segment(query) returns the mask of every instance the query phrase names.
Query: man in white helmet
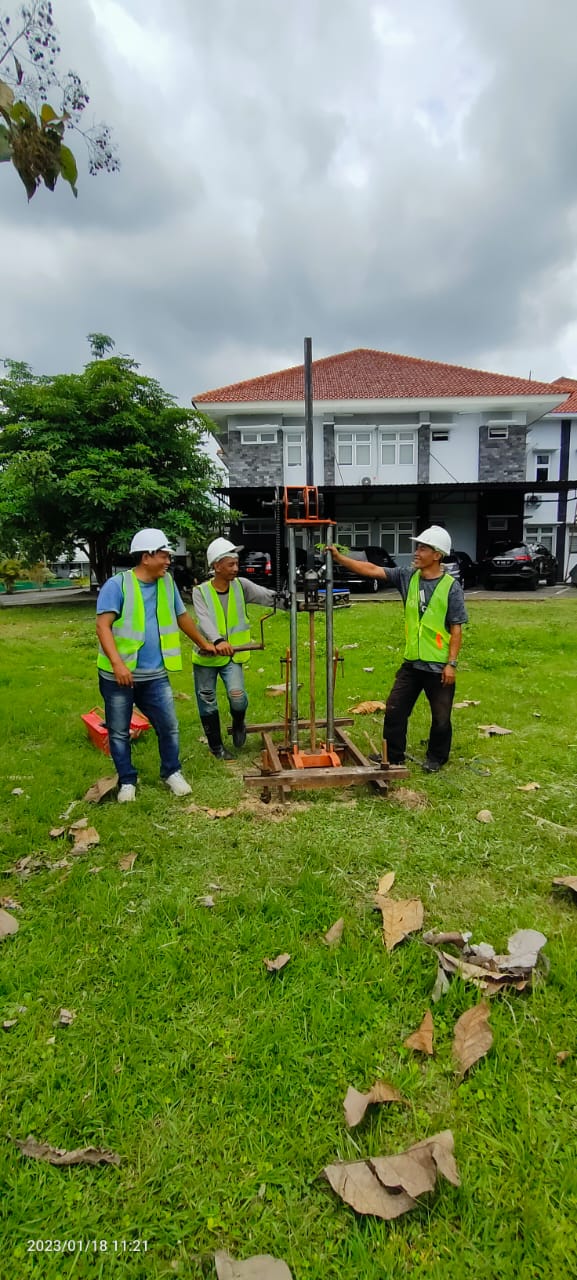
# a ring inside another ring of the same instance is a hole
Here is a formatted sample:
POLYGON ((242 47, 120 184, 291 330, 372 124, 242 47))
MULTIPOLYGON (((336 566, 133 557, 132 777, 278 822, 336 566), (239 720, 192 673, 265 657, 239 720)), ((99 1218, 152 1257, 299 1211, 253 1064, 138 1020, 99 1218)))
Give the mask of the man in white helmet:
POLYGON ((213 577, 193 590, 193 604, 199 626, 206 639, 214 643, 214 656, 198 650, 193 653, 194 684, 199 712, 211 753, 218 759, 230 760, 234 757, 223 744, 217 698, 217 683, 219 675, 225 685, 232 717, 232 736, 235 747, 241 748, 246 740, 245 716, 248 703, 244 678, 243 666, 249 658, 249 652, 234 654, 234 647, 250 642, 250 624, 246 610, 247 604, 274 605, 275 592, 238 576, 240 547, 222 536, 213 540, 207 548, 208 569, 213 571, 213 577))
POLYGON ((97 603, 98 669, 100 690, 104 703, 111 755, 119 777, 118 802, 135 801, 137 776, 131 757, 130 724, 134 704, 149 719, 157 735, 161 767, 161 777, 175 796, 190 795, 191 788, 183 776, 179 756, 179 732, 168 672, 181 669, 180 631, 209 653, 214 653, 214 646, 204 638, 188 614, 168 569, 172 550, 163 531, 159 529, 144 529, 136 533, 131 542, 132 569, 115 575, 102 586, 97 603))
POLYGON ((405 605, 406 644, 404 658, 387 701, 383 729, 389 763, 401 764, 405 758, 408 719, 421 692, 425 693, 431 709, 432 719, 424 767, 427 772, 437 772, 448 760, 452 737, 451 713, 454 696, 457 660, 462 640, 462 624, 468 621, 462 587, 452 576, 444 571, 442 561, 451 551, 451 539, 447 530, 437 525, 432 525, 412 540, 416 545, 413 565, 409 568, 387 568, 351 559, 330 548, 335 560, 362 576, 383 579, 399 589, 405 605))

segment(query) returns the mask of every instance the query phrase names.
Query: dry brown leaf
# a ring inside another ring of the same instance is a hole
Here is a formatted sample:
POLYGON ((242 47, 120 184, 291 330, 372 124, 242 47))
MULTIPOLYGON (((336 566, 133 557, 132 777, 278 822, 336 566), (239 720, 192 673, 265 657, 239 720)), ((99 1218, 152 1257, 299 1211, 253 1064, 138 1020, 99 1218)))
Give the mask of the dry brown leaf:
POLYGON ((49 865, 45 860, 37 858, 31 855, 27 855, 20 858, 12 867, 6 869, 1 873, 7 875, 16 874, 25 879, 34 872, 46 869, 49 865))
POLYGON ((453 703, 453 709, 459 709, 466 708, 472 706, 476 706, 480 705, 480 700, 475 700, 467 699, 462 701, 453 703))
POLYGON ((418 1202, 417 1197, 434 1189, 437 1175, 441 1174, 457 1187, 460 1181, 454 1156, 454 1141, 451 1131, 444 1131, 410 1148, 402 1154, 328 1166, 323 1172, 333 1190, 358 1213, 375 1215, 385 1220, 391 1220, 414 1208, 418 1202))
POLYGON ((495 724, 488 724, 486 725, 479 725, 477 726, 482 733, 484 737, 501 736, 511 735, 512 731, 495 724))
POLYGON ((395 871, 389 871, 379 878, 377 894, 380 896, 386 896, 389 892, 393 885, 395 880, 395 871))
POLYGON ((364 701, 349 709, 353 715, 365 715, 387 710, 386 709, 386 704, 381 701, 364 701))
POLYGON ((89 873, 92 874, 97 874, 103 870, 103 866, 101 864, 100 866, 96 866, 89 868, 89 873))
MULTIPOLYGON (((286 692, 286 686, 283 682, 282 684, 274 684, 266 686, 266 692, 268 696, 283 696, 286 692)), ((300 684, 298 688, 302 687, 300 684)))
POLYGON ((103 1163, 120 1165, 120 1156, 110 1151, 91 1147, 69 1151, 52 1147, 44 1143, 39 1143, 30 1135, 25 1141, 12 1139, 23 1155, 36 1159, 46 1161, 53 1165, 66 1166, 81 1164, 95 1165, 103 1163))
POLYGON ((428 807, 429 803, 428 797, 425 793, 402 787, 397 787, 390 791, 389 800, 409 810, 419 810, 428 807))
POLYGON ((461 948, 465 946, 471 935, 469 934, 465 935, 460 932, 439 932, 429 931, 423 934, 423 942, 434 947, 447 944, 452 944, 461 948))
POLYGON ((76 1012, 65 1008, 61 1008, 56 1025, 62 1028, 70 1026, 74 1021, 76 1017, 76 1012))
POLYGON ((217 1280, 293 1280, 292 1274, 285 1262, 270 1255, 260 1255, 254 1256, 244 1261, 237 1261, 225 1252, 217 1252, 214 1256, 217 1280))
POLYGON ((132 870, 138 855, 137 853, 129 853, 120 858, 118 864, 119 869, 127 872, 132 870))
POLYGON ((494 820, 493 816, 490 810, 486 809, 479 811, 476 815, 476 820, 481 823, 492 823, 494 820))
POLYGON ((206 908, 215 908, 215 902, 214 898, 210 895, 206 895, 198 898, 199 905, 200 905, 206 908))
POLYGON ((564 877, 558 877, 554 878, 552 883, 556 886, 567 888, 573 893, 577 895, 577 876, 566 876, 564 877))
POLYGON ((4 897, 0 897, 0 907, 5 909, 9 911, 16 910, 21 910, 21 904, 8 895, 4 897))
POLYGON ((115 773, 114 777, 108 776, 98 779, 88 790, 82 799, 85 801, 95 803, 99 803, 104 797, 116 789, 118 782, 118 777, 115 773))
POLYGON ((565 1062, 565 1061, 572 1056, 571 1051, 559 1051, 556 1055, 556 1059, 557 1063, 561 1064, 565 1062))
POLYGON ((282 970, 290 960, 290 954, 286 953, 282 953, 272 960, 267 958, 263 959, 263 962, 268 971, 272 973, 278 972, 282 970))
POLYGON ((2 1024, 2 1029, 6 1032, 12 1029, 16 1024, 17 1026, 18 1019, 10 1019, 8 1020, 4 1020, 2 1024))
POLYGON ((74 832, 84 830, 88 827, 88 821, 85 817, 81 819, 77 819, 74 823, 72 823, 69 828, 69 832, 74 832))
POLYGON ((430 1010, 427 1010, 418 1029, 407 1038, 404 1042, 404 1046, 418 1052, 422 1052, 432 1056, 434 1051, 433 1046, 434 1029, 433 1018, 430 1010))
POLYGON ((4 910, 0 908, 0 940, 16 933, 19 928, 19 923, 14 917, 4 910))
POLYGON ((56 839, 62 836, 66 833, 66 827, 59 827, 49 830, 49 837, 52 839, 56 839))
POLYGON ((462 1014, 455 1025, 453 1047, 453 1055, 457 1065, 458 1073, 463 1077, 479 1059, 487 1054, 493 1043, 493 1034, 488 1022, 490 1011, 487 1002, 483 1001, 462 1014))
POLYGON ((183 691, 178 691, 174 693, 174 698, 178 700, 191 701, 191 695, 183 691))
POLYGON ((85 853, 92 847, 97 846, 100 842, 100 838, 97 830, 93 827, 86 826, 79 829, 75 829, 73 833, 74 837, 74 842, 72 850, 72 854, 76 856, 85 853))
POLYGON ((199 806, 193 803, 185 808, 184 812, 188 814, 201 813, 212 819, 223 819, 232 816, 235 812, 234 808, 219 809, 215 809, 204 806, 199 806))
POLYGON ((50 871, 57 869, 69 868, 73 865, 67 858, 63 858, 52 863, 47 864, 50 871))
POLYGON ((392 1086, 384 1081, 377 1081, 367 1093, 363 1094, 351 1086, 349 1087, 343 1103, 346 1124, 350 1127, 355 1127, 362 1121, 369 1106, 375 1104, 393 1102, 409 1105, 408 1101, 392 1086))
POLYGON ((339 945, 341 940, 344 928, 344 918, 340 917, 323 936, 323 939, 327 946, 332 947, 339 945))
POLYGON ((541 789, 539 782, 533 781, 523 785, 518 785, 516 789, 523 792, 532 792, 541 789))
POLYGON ((396 900, 376 894, 377 904, 382 913, 384 942, 389 952, 411 933, 418 931, 422 928, 424 913, 423 905, 420 899, 416 898, 405 900, 396 900))

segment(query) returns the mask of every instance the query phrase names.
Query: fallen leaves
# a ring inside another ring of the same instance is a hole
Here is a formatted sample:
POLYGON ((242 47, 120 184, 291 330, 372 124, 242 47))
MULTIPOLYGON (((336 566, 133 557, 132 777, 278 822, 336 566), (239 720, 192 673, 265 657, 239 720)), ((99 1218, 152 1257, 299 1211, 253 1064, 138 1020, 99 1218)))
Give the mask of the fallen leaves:
POLYGON ((66 827, 59 827, 53 828, 49 831, 49 837, 52 839, 57 839, 66 834, 66 827))
POLYGON ((76 1012, 65 1008, 61 1008, 59 1014, 56 1024, 58 1027, 63 1028, 70 1026, 76 1020, 76 1012))
POLYGON ((516 789, 523 792, 532 792, 540 789, 540 785, 537 781, 532 781, 528 783, 523 785, 518 785, 516 789))
POLYGON ((559 1065, 561 1065, 571 1057, 572 1055, 571 1051, 564 1050, 556 1053, 556 1060, 559 1065))
POLYGON ((334 947, 339 945, 344 931, 344 918, 340 917, 323 936, 323 940, 327 946, 334 947))
POLYGON ((68 832, 73 841, 72 853, 74 856, 81 855, 100 843, 100 837, 97 831, 94 827, 88 826, 87 819, 80 819, 70 825, 68 832))
POLYGON ((367 715, 386 710, 386 704, 381 701, 368 701, 364 701, 349 709, 353 715, 367 715))
POLYGON ((21 910, 21 904, 9 896, 0 897, 0 907, 5 909, 9 911, 16 910, 21 910))
POLYGON ((477 726, 481 732, 483 737, 504 736, 510 735, 512 731, 495 724, 480 725, 477 726))
POLYGON ((191 695, 183 691, 178 691, 174 693, 174 698, 178 700, 187 701, 191 701, 191 695))
MULTIPOLYGON (((520 930, 509 937, 507 953, 499 955, 489 943, 471 944, 467 940, 463 946, 457 942, 462 954, 456 957, 445 951, 437 951, 440 965, 448 976, 458 975, 464 980, 472 982, 489 995, 495 994, 504 987, 511 986, 518 990, 524 990, 530 982, 536 969, 541 951, 547 941, 545 935, 535 930, 520 930)), ((429 944, 435 935, 425 934, 422 941, 429 944)))
POLYGON ((123 871, 128 872, 132 871, 138 855, 137 853, 129 853, 121 857, 118 862, 118 867, 123 871))
POLYGON ((85 802, 98 803, 117 788, 118 782, 118 775, 108 776, 99 779, 88 789, 83 798, 85 802))
POLYGON ((290 954, 286 953, 282 953, 272 960, 267 958, 263 959, 263 963, 269 973, 276 973, 281 971, 287 964, 290 960, 290 954))
POLYGON ((389 801, 399 805, 409 810, 420 810, 428 807, 429 803, 428 797, 425 793, 402 787, 398 787, 390 791, 389 801))
POLYGON ((424 913, 423 905, 420 899, 395 900, 377 893, 375 897, 375 905, 381 910, 383 923, 383 932, 384 942, 387 950, 391 951, 411 933, 418 931, 422 928, 424 913))
POLYGON ((427 1010, 418 1029, 407 1038, 404 1042, 404 1046, 418 1052, 422 1052, 432 1057, 434 1051, 433 1048, 434 1026, 431 1011, 427 1010))
POLYGON ((16 933, 19 928, 19 923, 16 919, 3 909, 0 909, 0 940, 16 933))
POLYGON ((478 822, 488 824, 493 822, 494 820, 493 816, 490 810, 485 809, 479 811, 476 815, 476 819, 478 822))
POLYGON ((488 1022, 490 1010, 486 1002, 482 1002, 463 1013, 456 1023, 454 1031, 453 1054, 461 1079, 479 1059, 487 1054, 493 1043, 493 1034, 488 1022))
POLYGON ((16 1139, 12 1140, 24 1156, 44 1161, 57 1166, 68 1166, 80 1164, 95 1165, 102 1163, 120 1165, 120 1156, 110 1151, 92 1147, 69 1151, 52 1147, 44 1143, 39 1143, 30 1135, 25 1141, 16 1139))
POLYGON ((480 705, 480 700, 475 700, 467 699, 462 701, 453 703, 453 709, 460 709, 467 708, 471 706, 476 706, 480 705))
POLYGON ((420 1196, 434 1190, 439 1173, 457 1187, 461 1184, 454 1156, 454 1141, 451 1131, 444 1131, 413 1146, 397 1156, 375 1158, 354 1162, 337 1163, 326 1167, 323 1172, 333 1190, 359 1214, 370 1214, 385 1220, 391 1220, 416 1207, 420 1196))
POLYGON ((215 898, 211 895, 206 895, 198 898, 199 905, 207 908, 211 909, 215 907, 215 898))
POLYGON ((193 803, 183 809, 186 814, 202 813, 211 819, 223 819, 233 816, 235 812, 234 808, 215 809, 205 806, 199 806, 193 803))
POLYGON ((381 896, 384 896, 388 894, 394 883, 395 879, 395 871, 389 871, 382 876, 379 880, 377 893, 381 896))
POLYGON ((397 1103, 409 1105, 408 1101, 404 1098, 395 1087, 384 1081, 377 1081, 368 1092, 363 1094, 350 1085, 348 1089, 343 1104, 345 1120, 349 1128, 356 1127, 364 1118, 368 1107, 375 1104, 390 1103, 397 1103))
POLYGON ((293 1280, 292 1274, 285 1262, 270 1255, 258 1255, 241 1262, 237 1261, 225 1252, 217 1252, 214 1256, 217 1280, 293 1280))
POLYGON ((47 869, 50 865, 44 859, 40 859, 31 855, 27 855, 18 859, 12 867, 4 869, 1 874, 8 875, 14 874, 19 875, 23 879, 27 878, 36 871, 47 869))
POLYGON ((574 894, 577 895, 577 876, 565 876, 563 877, 557 877, 552 880, 553 885, 560 887, 567 888, 574 894))

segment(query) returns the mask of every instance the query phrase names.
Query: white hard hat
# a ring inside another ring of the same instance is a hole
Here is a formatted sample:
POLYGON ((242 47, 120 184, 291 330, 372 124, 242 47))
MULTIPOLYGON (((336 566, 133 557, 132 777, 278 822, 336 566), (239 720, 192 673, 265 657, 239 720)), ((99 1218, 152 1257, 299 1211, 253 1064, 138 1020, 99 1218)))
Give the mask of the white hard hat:
POLYGON ((424 544, 446 555, 451 552, 451 536, 445 528, 437 525, 431 525, 416 537, 411 538, 412 541, 424 544))
POLYGON ((213 566, 220 559, 228 555, 238 556, 239 552, 243 549, 242 546, 237 546, 227 539, 223 537, 218 537, 211 542, 207 549, 207 560, 209 568, 213 566))
POLYGON ((133 538, 130 547, 130 553, 142 553, 147 552, 151 554, 160 550, 172 553, 173 549, 169 544, 168 540, 165 534, 161 529, 155 528, 146 528, 138 531, 133 538))

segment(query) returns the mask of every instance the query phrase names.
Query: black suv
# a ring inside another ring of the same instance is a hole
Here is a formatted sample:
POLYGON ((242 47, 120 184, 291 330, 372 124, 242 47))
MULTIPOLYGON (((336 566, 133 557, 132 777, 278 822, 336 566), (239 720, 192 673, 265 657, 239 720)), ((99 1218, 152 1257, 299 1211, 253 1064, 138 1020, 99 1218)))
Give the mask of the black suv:
POLYGON ((480 582, 485 588, 492 589, 499 583, 509 582, 513 585, 524 585, 530 590, 536 590, 540 581, 544 579, 547 585, 555 585, 558 574, 558 561, 545 546, 528 543, 496 543, 490 557, 484 558, 480 566, 480 582))
POLYGON ((255 550, 245 552, 241 557, 239 564, 239 576, 244 577, 260 585, 274 589, 275 585, 271 552, 255 550))
POLYGON ((450 573, 461 585, 465 589, 473 586, 477 583, 478 566, 472 559, 468 553, 454 550, 443 561, 443 565, 446 571, 450 573))
MULTIPOLYGON (((333 570, 334 582, 346 586, 352 591, 366 591, 375 594, 381 589, 387 586, 386 580, 366 577, 346 568, 335 561, 333 570)), ((345 555, 354 560, 377 565, 386 569, 396 567, 395 561, 385 549, 375 546, 367 546, 366 548, 349 550, 345 555)))

